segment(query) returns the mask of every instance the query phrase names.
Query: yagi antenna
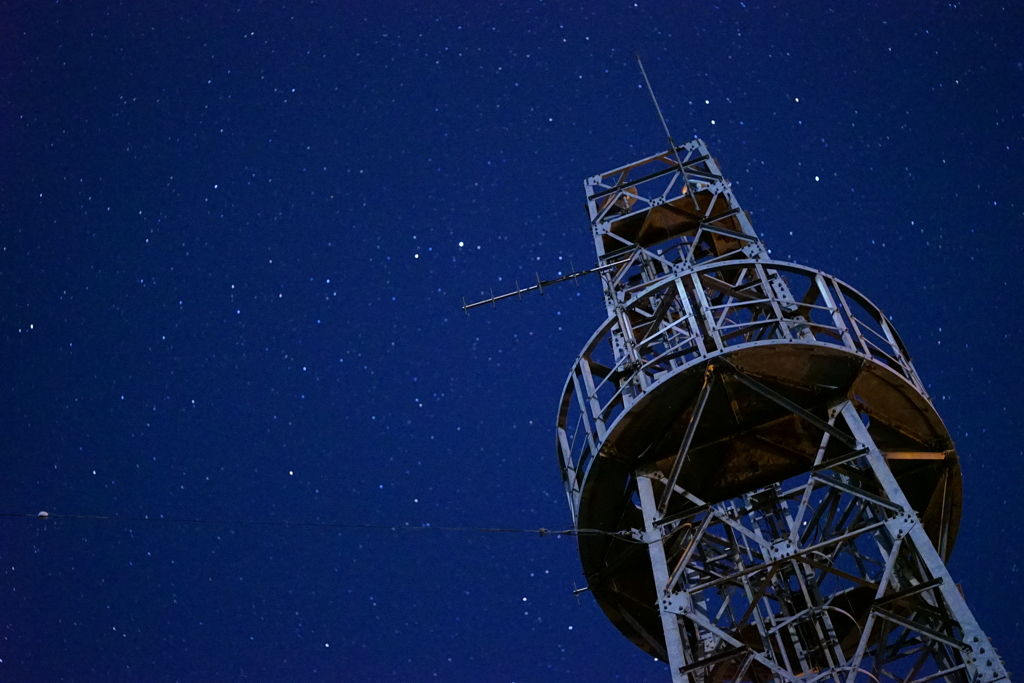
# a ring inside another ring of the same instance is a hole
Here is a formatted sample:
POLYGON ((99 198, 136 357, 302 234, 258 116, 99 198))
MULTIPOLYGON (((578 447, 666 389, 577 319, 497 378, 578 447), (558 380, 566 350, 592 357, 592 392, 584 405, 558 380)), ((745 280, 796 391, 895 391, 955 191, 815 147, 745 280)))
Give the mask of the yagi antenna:
POLYGON ((535 291, 542 295, 545 287, 567 281, 572 279, 579 286, 577 281, 579 277, 601 272, 615 268, 629 261, 629 258, 594 268, 577 272, 570 263, 572 272, 568 275, 548 280, 541 280, 539 274, 535 273, 536 284, 522 289, 516 280, 516 290, 496 296, 493 295, 486 299, 471 303, 467 303, 464 296, 462 309, 467 315, 470 309, 489 304, 494 305, 499 301, 516 296, 522 298, 522 294, 535 291))

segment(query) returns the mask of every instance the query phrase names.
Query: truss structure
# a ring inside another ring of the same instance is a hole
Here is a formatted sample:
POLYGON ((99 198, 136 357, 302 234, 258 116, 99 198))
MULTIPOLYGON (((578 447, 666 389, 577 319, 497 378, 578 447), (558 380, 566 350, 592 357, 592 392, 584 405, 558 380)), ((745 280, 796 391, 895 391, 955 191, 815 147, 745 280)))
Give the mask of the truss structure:
POLYGON ((755 233, 748 215, 742 210, 714 159, 700 140, 694 140, 677 148, 588 179, 585 184, 592 231, 599 265, 622 264, 613 272, 604 274, 605 303, 609 313, 614 312, 617 302, 627 300, 651 283, 678 273, 680 266, 691 267, 705 263, 738 259, 768 260, 768 251, 755 233))
MULTIPOLYGON (((636 535, 648 543, 673 681, 808 681, 920 683, 940 679, 962 683, 1006 679, 1004 666, 974 618, 864 424, 864 418, 848 400, 831 408, 827 424, 797 409, 797 415, 820 426, 823 436, 812 466, 801 475, 711 505, 675 482, 676 467, 667 478, 657 464, 637 470, 636 483, 645 525, 636 535), (666 515, 672 499, 684 499, 683 508, 666 515)), ((744 379, 787 408, 795 407, 746 375, 744 379)))
POLYGON ((884 314, 856 289, 819 270, 772 259, 702 140, 696 141, 586 180, 587 202, 608 317, 583 348, 566 381, 558 416, 556 448, 575 525, 614 533, 580 536, 580 554, 592 592, 613 623, 638 646, 671 663, 673 680, 697 683, 729 681, 923 683, 938 679, 958 683, 984 683, 1006 679, 1005 669, 944 566, 959 527, 960 477, 957 455, 897 332, 884 314))

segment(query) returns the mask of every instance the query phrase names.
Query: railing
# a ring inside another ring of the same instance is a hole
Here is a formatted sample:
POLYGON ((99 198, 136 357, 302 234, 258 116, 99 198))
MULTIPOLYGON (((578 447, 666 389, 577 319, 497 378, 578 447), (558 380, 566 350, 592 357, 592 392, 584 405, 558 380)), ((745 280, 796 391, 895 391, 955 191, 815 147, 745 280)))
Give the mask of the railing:
POLYGON ((566 382, 559 411, 557 431, 560 462, 574 517, 586 472, 617 419, 648 392, 688 366, 743 347, 792 343, 839 347, 890 368, 925 395, 924 390, 900 338, 884 314, 856 289, 821 271, 789 263, 752 259, 710 263, 662 278, 623 302, 595 333, 577 359, 566 382))

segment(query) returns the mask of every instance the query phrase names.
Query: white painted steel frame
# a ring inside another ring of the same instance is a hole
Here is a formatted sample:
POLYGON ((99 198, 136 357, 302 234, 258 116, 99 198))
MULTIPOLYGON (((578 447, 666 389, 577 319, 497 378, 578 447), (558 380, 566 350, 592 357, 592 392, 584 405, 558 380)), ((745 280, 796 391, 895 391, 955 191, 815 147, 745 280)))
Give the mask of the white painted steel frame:
POLYGON ((830 411, 830 426, 839 422, 856 445, 846 456, 822 461, 831 433, 825 432, 813 468, 801 477, 710 506, 675 483, 674 494, 684 496, 694 505, 692 515, 665 517, 658 507, 657 492, 670 484, 657 468, 641 469, 636 480, 646 528, 636 531, 648 544, 673 681, 706 681, 721 665, 734 665, 733 680, 740 680, 753 665, 776 682, 855 681, 922 683, 939 678, 958 683, 1006 680, 1005 668, 970 611, 864 424, 865 417, 845 400, 830 411), (858 587, 871 589, 874 599, 852 656, 847 657, 836 637, 835 618, 854 619, 841 608, 843 593, 858 587), (667 546, 683 549, 673 567, 667 546))
MULTIPOLYGON (((632 532, 647 542, 673 681, 703 683, 730 665, 728 679, 743 680, 756 671, 776 681, 868 681, 984 683, 1006 679, 1005 670, 956 587, 854 405, 846 400, 832 407, 827 424, 763 387, 760 393, 820 428, 823 435, 813 467, 798 477, 724 501, 705 503, 678 483, 676 466, 667 477, 653 465, 634 474, 645 527, 632 532), (863 625, 841 604, 857 591, 872 598, 863 625), (852 620, 859 631, 855 649, 837 641, 843 621, 852 620), (831 438, 850 448, 844 456, 824 459, 831 438), (681 496, 689 501, 688 511, 668 513, 670 499, 681 496)), ((715 367, 757 389, 758 383, 717 358, 742 348, 791 344, 838 348, 892 372, 928 399, 903 344, 888 319, 860 292, 822 271, 772 260, 703 141, 697 140, 586 180, 587 203, 608 316, 582 351, 567 380, 559 410, 556 445, 573 519, 578 520, 581 493, 590 467, 618 419, 668 379, 711 360, 702 395, 706 398, 715 367), (660 241, 643 238, 655 211, 686 212, 697 228, 660 241), (734 250, 716 254, 709 237, 731 238, 734 250), (636 243, 627 238, 640 222, 636 243)), ((684 458, 701 411, 695 410, 676 460, 684 458)))

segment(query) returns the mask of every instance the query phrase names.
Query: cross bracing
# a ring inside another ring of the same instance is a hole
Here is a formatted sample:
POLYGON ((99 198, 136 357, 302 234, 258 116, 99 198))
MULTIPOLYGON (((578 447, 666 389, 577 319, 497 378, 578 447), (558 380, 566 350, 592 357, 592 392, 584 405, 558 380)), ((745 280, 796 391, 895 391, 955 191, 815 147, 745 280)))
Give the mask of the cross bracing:
POLYGON ((575 524, 611 533, 580 538, 580 553, 591 592, 614 624, 639 647, 670 662, 674 681, 925 681, 979 682, 1006 678, 1006 671, 944 566, 960 529, 961 481, 957 453, 893 325, 865 295, 823 271, 772 259, 703 142, 697 140, 586 180, 587 201, 608 317, 583 348, 566 381, 558 416, 557 450, 575 524))
POLYGON ((864 427, 863 418, 850 401, 833 406, 814 461, 799 475, 712 505, 671 480, 661 462, 640 467, 634 479, 646 525, 639 533, 648 543, 666 636, 675 629, 682 658, 677 668, 679 680, 832 680, 838 683, 865 679, 919 683, 939 677, 952 681, 995 680, 1006 677, 1000 661, 978 627, 912 508, 904 501, 886 463, 864 427), (678 501, 666 514, 658 498, 678 501), (827 448, 835 440, 845 442, 838 448, 827 448))

